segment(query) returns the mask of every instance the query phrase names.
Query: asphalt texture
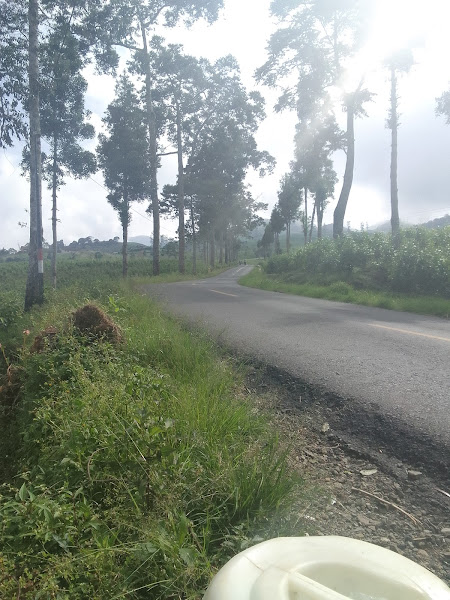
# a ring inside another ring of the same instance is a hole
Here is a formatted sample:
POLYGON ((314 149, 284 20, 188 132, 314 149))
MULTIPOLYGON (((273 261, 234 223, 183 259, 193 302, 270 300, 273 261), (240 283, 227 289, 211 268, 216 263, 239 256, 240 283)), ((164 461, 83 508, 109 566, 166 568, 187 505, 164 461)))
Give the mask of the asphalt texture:
POLYGON ((335 426, 341 431, 361 435, 365 443, 377 444, 399 456, 405 455, 412 462, 430 469, 438 467, 443 476, 450 466, 450 322, 443 319, 368 307, 270 292, 240 286, 237 280, 253 267, 247 266, 233 268, 216 277, 192 282, 146 286, 145 292, 159 299, 171 311, 207 329, 228 347, 274 369, 292 381, 300 381, 322 392, 335 409, 335 426))

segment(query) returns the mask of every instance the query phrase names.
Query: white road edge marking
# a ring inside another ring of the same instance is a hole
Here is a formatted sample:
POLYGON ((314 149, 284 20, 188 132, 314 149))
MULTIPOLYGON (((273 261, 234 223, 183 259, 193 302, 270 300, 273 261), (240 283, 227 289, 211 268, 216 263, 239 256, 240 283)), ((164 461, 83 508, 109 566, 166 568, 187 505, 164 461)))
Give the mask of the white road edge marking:
POLYGON ((207 291, 213 292, 219 294, 237 298, 238 296, 236 295, 223 292, 211 289, 210 289, 207 291))
POLYGON ((441 337, 412 331, 386 326, 381 325, 377 324, 367 324, 370 326, 374 327, 393 331, 409 335, 414 335, 438 340, 450 342, 450 338, 441 337))

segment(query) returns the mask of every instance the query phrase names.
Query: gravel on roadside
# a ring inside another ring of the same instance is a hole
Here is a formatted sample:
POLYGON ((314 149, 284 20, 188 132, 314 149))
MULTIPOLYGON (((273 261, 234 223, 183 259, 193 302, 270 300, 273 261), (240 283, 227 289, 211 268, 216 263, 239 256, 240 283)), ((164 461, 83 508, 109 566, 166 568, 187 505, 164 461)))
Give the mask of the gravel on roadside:
POLYGON ((339 535, 367 541, 392 550, 424 566, 450 585, 450 489, 442 489, 442 483, 434 480, 428 474, 392 457, 380 456, 380 461, 372 454, 362 451, 340 437, 326 421, 327 411, 323 411, 320 403, 299 403, 298 392, 276 380, 261 366, 250 366, 246 378, 247 390, 256 404, 257 410, 265 413, 291 448, 289 459, 292 467, 300 473, 314 493, 309 494, 293 508, 298 511, 298 522, 309 535, 339 535))

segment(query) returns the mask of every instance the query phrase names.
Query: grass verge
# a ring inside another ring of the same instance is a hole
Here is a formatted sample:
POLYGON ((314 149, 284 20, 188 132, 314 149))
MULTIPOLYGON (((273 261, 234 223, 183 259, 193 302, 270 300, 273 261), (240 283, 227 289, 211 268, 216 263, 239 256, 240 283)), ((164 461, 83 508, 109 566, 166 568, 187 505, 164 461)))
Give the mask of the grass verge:
POLYGON ((289 278, 289 274, 283 275, 273 275, 267 274, 257 267, 238 281, 242 285, 270 291, 286 293, 296 295, 364 305, 393 310, 410 312, 441 317, 450 318, 450 300, 433 296, 412 296, 405 294, 396 294, 378 291, 356 289, 347 283, 342 281, 334 282, 329 285, 321 285, 313 283, 294 283, 282 279, 289 278))
POLYGON ((8 461, 7 478, 0 489, 0 598, 56 598, 101 600, 117 598, 200 599, 214 571, 233 555, 259 539, 295 532, 282 511, 298 482, 287 472, 284 452, 269 425, 241 398, 238 375, 205 337, 186 332, 175 319, 165 316, 157 306, 119 282, 95 282, 93 295, 97 305, 120 326, 125 341, 117 345, 77 332, 70 317, 76 307, 92 298, 89 289, 78 286, 51 294, 48 303, 15 321, 16 329, 32 332, 12 335, 16 347, 1 360, 10 362, 1 391, 2 427, 8 422, 12 435, 4 451, 8 461), (45 331, 43 351, 30 351, 35 334, 45 331))

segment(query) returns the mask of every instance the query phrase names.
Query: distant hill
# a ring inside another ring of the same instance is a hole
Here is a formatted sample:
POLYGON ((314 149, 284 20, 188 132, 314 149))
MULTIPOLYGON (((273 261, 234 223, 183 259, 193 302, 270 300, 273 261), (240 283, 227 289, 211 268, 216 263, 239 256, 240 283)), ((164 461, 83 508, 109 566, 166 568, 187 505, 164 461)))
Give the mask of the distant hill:
POLYGON ((129 242, 140 244, 147 246, 152 246, 152 240, 150 236, 138 235, 140 236, 129 237, 129 242))
POLYGON ((423 224, 422 226, 428 228, 438 228, 448 226, 450 225, 450 215, 446 214, 445 216, 431 220, 423 224))
MULTIPOLYGON (((450 225, 450 215, 446 214, 445 216, 441 217, 416 225, 418 227, 422 227, 430 229, 438 228, 443 227, 450 225)), ((369 231, 376 232, 391 232, 391 224, 389 220, 384 222, 372 227, 369 227, 369 231)), ((401 222, 401 228, 406 228, 416 226, 405 222, 401 222)))
MULTIPOLYGON (((368 231, 374 233, 374 232, 379 233, 390 233, 392 228, 391 226, 391 222, 388 220, 386 221, 373 226, 369 226, 368 231)), ((401 221, 400 226, 402 229, 412 227, 412 225, 401 221)))

